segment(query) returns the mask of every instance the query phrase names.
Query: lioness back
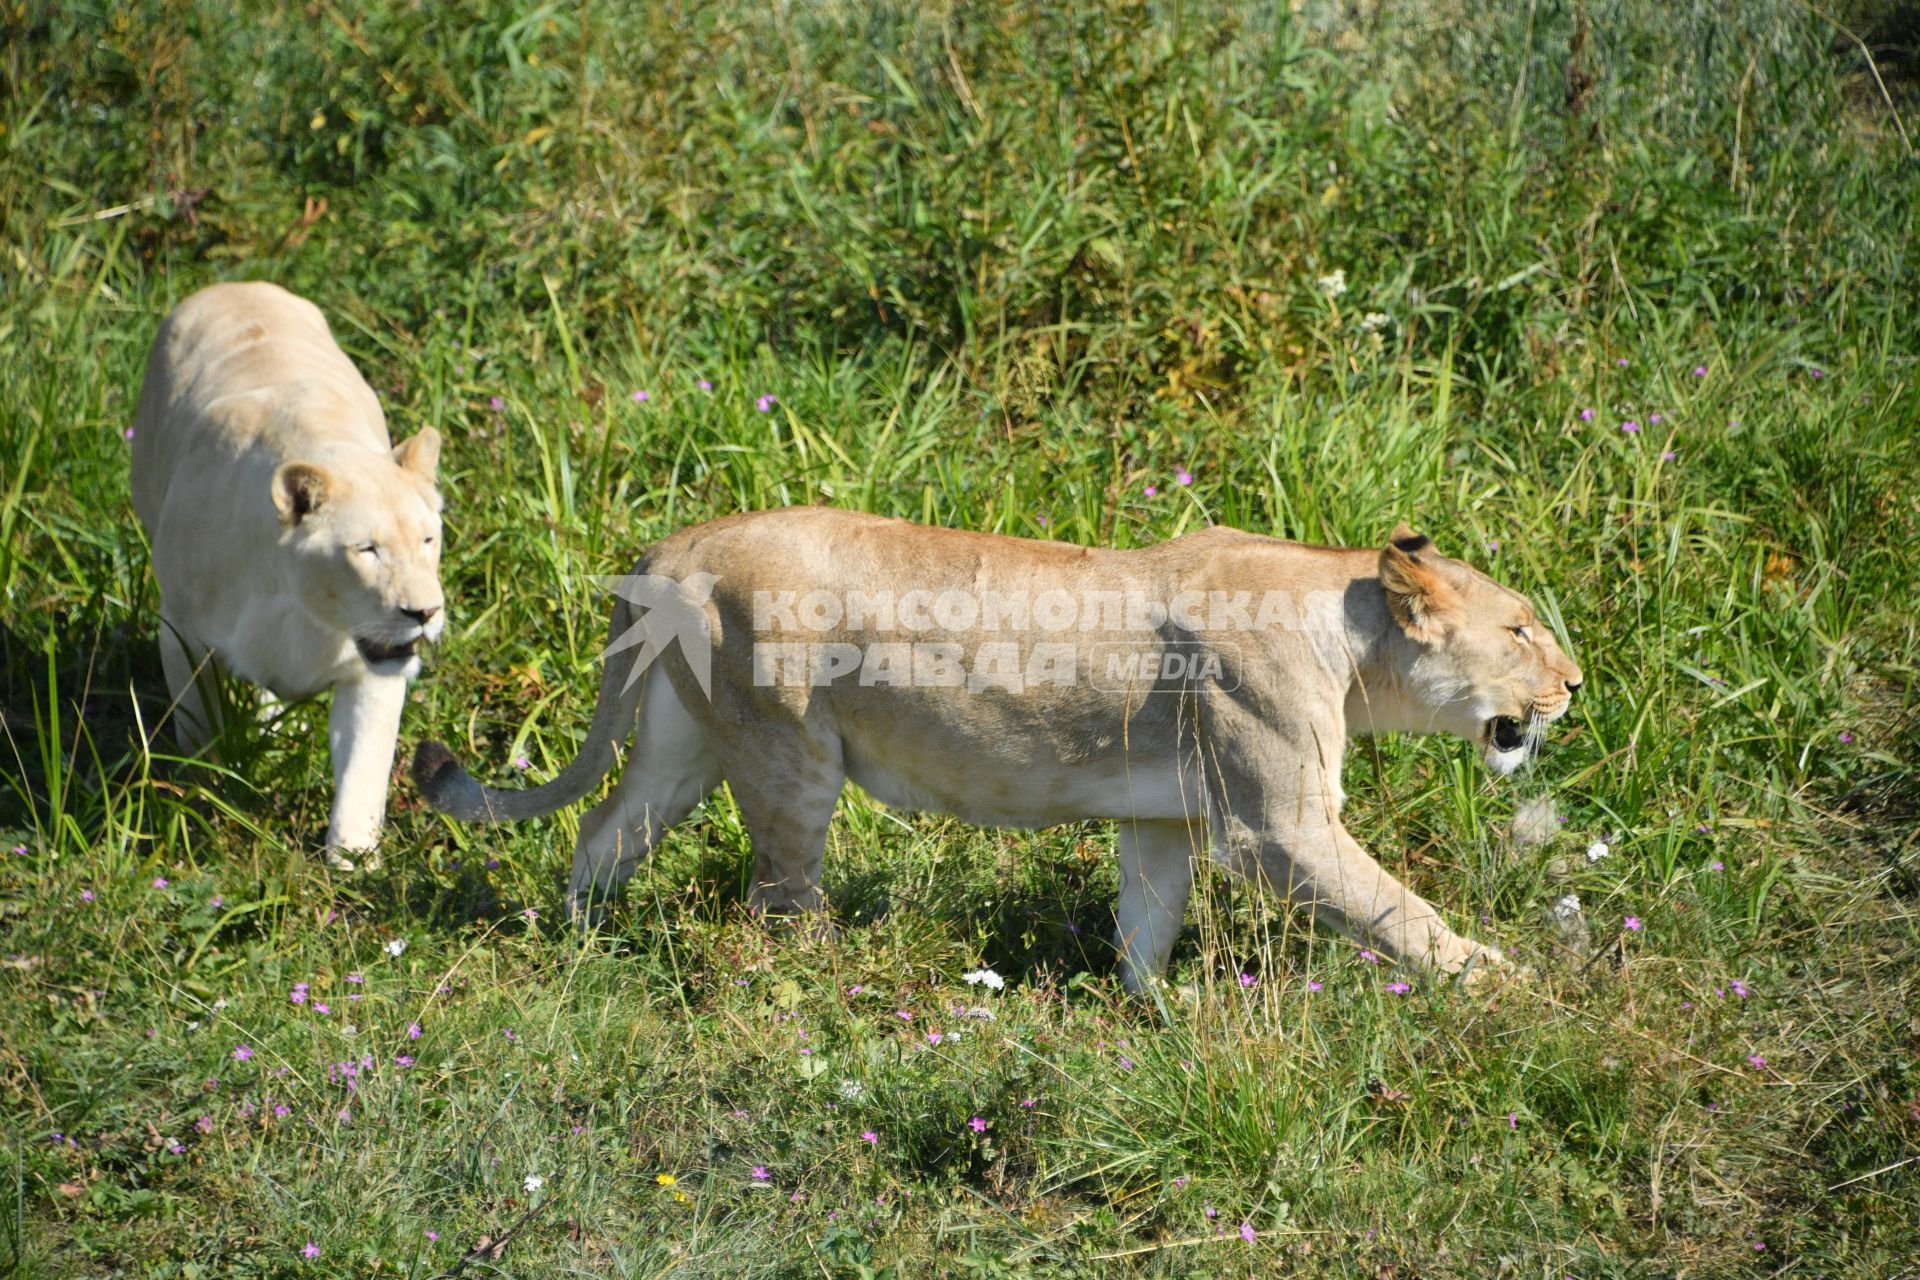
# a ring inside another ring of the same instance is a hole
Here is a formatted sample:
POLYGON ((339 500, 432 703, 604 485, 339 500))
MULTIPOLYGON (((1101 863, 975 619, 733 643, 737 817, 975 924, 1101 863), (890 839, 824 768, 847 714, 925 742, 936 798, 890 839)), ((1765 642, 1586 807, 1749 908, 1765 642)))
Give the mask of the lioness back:
POLYGON ((334 405, 323 431, 390 449, 384 412, 376 394, 334 341, 324 316, 313 303, 269 282, 217 283, 190 296, 165 317, 151 350, 135 421, 131 452, 132 489, 136 512, 149 530, 157 529, 172 476, 182 466, 213 465, 248 449, 261 432, 286 429, 287 417, 268 411, 275 406, 297 410, 303 399, 334 405), (209 417, 220 421, 219 432, 203 431, 209 417))
POLYGON ((672 535, 645 554, 635 572, 679 580, 716 572, 708 611, 715 631, 711 694, 683 688, 719 719, 793 723, 829 719, 838 727, 846 774, 875 796, 898 807, 943 812, 985 825, 1037 827, 1081 817, 1177 816, 1184 804, 1175 770, 1182 677, 1108 671, 1109 659, 1166 648, 1166 621, 1160 616, 1128 617, 1128 601, 1164 603, 1182 591, 1220 586, 1181 567, 1217 561, 1235 545, 1273 542, 1231 530, 1207 529, 1149 548, 1115 550, 937 527, 836 509, 793 508, 725 518, 672 535))

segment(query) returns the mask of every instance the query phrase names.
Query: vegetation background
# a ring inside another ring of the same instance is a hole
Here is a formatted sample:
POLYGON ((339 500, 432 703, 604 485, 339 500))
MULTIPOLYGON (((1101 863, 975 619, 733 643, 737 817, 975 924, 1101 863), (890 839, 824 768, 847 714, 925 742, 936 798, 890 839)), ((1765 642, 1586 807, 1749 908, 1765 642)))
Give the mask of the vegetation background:
POLYGON ((1920 1265, 1920 862, 1915 609, 1920 573, 1915 7, 1580 0, 1515 3, 669 3, 1 1, 0 26, 0 1273, 37 1277, 481 1276, 1913 1276, 1920 1265), (208 281, 271 278, 315 299, 386 402, 395 433, 444 432, 452 625, 411 705, 404 738, 446 737, 498 779, 549 775, 587 724, 606 600, 589 583, 677 525, 736 510, 815 501, 1038 537, 1132 546, 1213 521, 1300 539, 1372 545, 1403 517, 1539 600, 1591 682, 1533 770, 1497 786, 1460 743, 1387 739, 1355 755, 1351 826, 1392 868, 1543 975, 1492 1000, 1383 969, 1244 888, 1207 876, 1174 967, 1200 998, 1159 1009, 1122 1000, 1112 976, 1110 831, 989 832, 847 800, 828 855, 838 941, 772 940, 741 916, 744 838, 724 796, 706 805, 644 870, 610 933, 582 950, 554 917, 575 814, 512 830, 457 830, 396 785, 385 871, 340 878, 314 856, 328 801, 322 706, 232 736, 218 765, 141 746, 164 710, 147 553, 129 507, 124 436, 159 316, 208 281))

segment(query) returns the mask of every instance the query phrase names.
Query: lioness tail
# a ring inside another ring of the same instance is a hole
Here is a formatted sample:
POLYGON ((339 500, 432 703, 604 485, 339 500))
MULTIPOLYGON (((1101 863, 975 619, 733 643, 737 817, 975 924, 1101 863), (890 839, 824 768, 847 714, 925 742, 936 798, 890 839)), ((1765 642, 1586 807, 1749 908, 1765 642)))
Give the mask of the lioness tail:
MULTIPOLYGON (((616 747, 634 728, 641 691, 640 683, 629 679, 639 652, 635 646, 607 656, 592 720, 578 756, 550 781, 524 791, 486 787, 471 777, 447 747, 438 741, 421 741, 414 754, 410 773, 431 808, 465 822, 484 823, 522 820, 550 813, 582 799, 607 773, 616 759, 616 747)), ((628 601, 616 598, 609 627, 609 647, 632 623, 628 601)))

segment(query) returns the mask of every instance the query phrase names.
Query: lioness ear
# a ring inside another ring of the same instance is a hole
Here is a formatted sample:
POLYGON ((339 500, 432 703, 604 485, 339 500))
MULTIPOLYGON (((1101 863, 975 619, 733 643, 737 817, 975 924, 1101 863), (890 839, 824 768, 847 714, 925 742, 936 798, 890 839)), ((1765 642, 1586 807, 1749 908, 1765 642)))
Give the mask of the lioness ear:
POLYGON ((431 481, 435 479, 441 443, 440 436, 434 428, 426 427, 418 431, 415 435, 393 449, 392 456, 398 465, 431 481))
POLYGON ((1430 538, 1415 531, 1404 522, 1399 522, 1390 537, 1390 543, 1403 552, 1413 555, 1432 550, 1434 546, 1430 538))
POLYGON ((1379 574, 1390 613, 1409 636, 1420 641, 1436 640, 1449 624, 1459 602, 1437 561, 1439 556, 1431 541, 1403 524, 1398 526, 1379 557, 1379 574))
POLYGON ((293 527, 326 504, 332 490, 332 476, 323 468, 311 463, 295 462, 282 465, 274 474, 271 491, 283 527, 293 527))

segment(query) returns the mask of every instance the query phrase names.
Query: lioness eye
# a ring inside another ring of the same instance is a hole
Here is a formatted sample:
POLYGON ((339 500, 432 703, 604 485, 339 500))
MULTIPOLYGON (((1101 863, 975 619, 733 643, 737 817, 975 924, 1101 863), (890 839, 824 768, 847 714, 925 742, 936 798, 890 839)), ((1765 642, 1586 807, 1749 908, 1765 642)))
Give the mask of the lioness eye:
POLYGON ((1523 641, 1528 641, 1530 638, 1530 633, 1527 626, 1522 625, 1509 628, 1512 633, 1518 638, 1523 641))
POLYGON ((377 548, 375 544, 367 544, 354 548, 355 554, 377 554, 377 548))

